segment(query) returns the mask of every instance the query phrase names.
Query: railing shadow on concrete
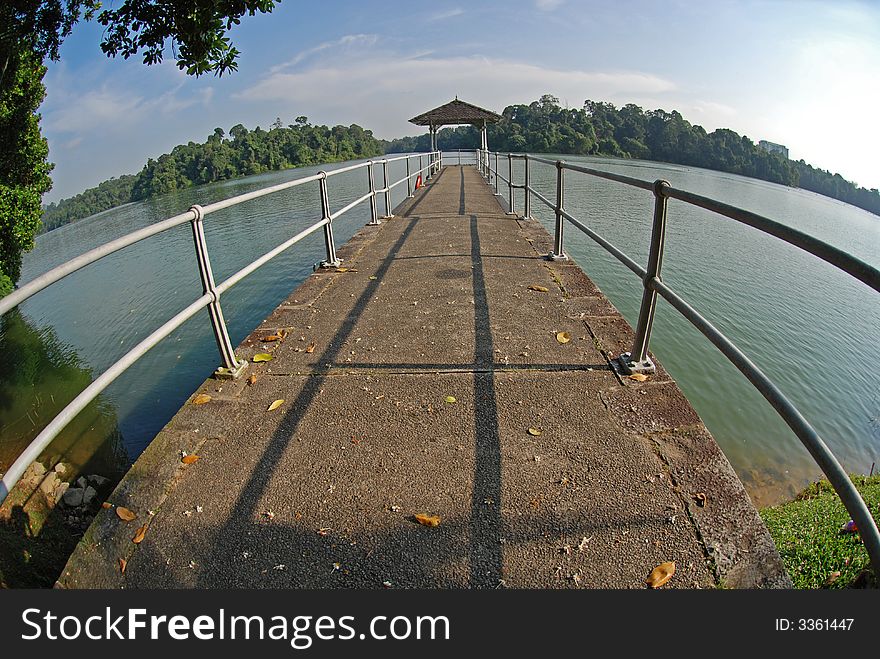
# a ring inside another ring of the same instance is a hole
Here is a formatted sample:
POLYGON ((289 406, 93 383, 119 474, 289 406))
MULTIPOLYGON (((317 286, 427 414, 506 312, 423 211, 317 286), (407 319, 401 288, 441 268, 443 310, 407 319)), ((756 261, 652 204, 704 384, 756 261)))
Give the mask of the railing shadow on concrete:
POLYGON ((549 208, 555 215, 554 248, 546 257, 552 260, 567 260, 564 245, 565 220, 584 233, 632 271, 642 282, 642 298, 633 347, 630 352, 620 355, 615 366, 624 374, 656 372, 648 351, 658 295, 663 298, 710 341, 749 381, 771 405, 803 444, 830 482, 857 526, 876 574, 880 576, 880 532, 866 504, 840 463, 816 431, 778 387, 727 337, 663 281, 661 275, 667 223, 667 199, 674 198, 752 227, 801 249, 849 274, 874 290, 880 293, 880 271, 855 257, 816 238, 763 216, 689 191, 675 188, 666 180, 647 181, 610 172, 521 153, 501 153, 477 150, 473 152, 477 168, 499 197, 499 181, 507 185, 508 213, 516 216, 514 190, 524 190, 524 218, 531 218, 532 196, 549 208), (564 179, 566 171, 602 178, 651 192, 654 197, 653 224, 647 265, 643 267, 564 208, 564 179), (553 166, 556 170, 556 200, 552 201, 533 188, 530 181, 530 163, 553 166), (513 183, 513 162, 517 159, 524 161, 523 183, 513 183), (502 173, 506 163, 506 176, 502 173))
POLYGON ((61 431, 93 400, 132 365, 175 330, 207 306, 222 365, 214 373, 219 378, 238 378, 246 368, 248 362, 237 359, 227 329, 220 302, 221 295, 268 262, 318 230, 323 229, 327 257, 315 267, 335 267, 339 265, 333 233, 333 222, 360 204, 370 201, 370 225, 381 224, 381 219, 391 217, 391 189, 406 184, 408 197, 414 196, 414 181, 423 175, 427 180, 441 170, 441 156, 440 151, 373 160, 325 171, 233 197, 205 206, 194 205, 188 211, 133 232, 95 248, 56 267, 22 286, 0 300, 0 317, 45 288, 92 263, 129 246, 188 222, 191 226, 203 295, 167 321, 114 363, 69 403, 34 439, 15 460, 0 480, 0 505, 4 501, 26 470, 61 431), (206 215, 261 197, 310 183, 317 183, 320 191, 321 219, 248 264, 219 284, 215 282, 206 242, 203 220, 206 215), (369 191, 337 211, 332 212, 327 182, 332 177, 355 170, 366 170, 369 191), (388 163, 405 160, 406 175, 393 183, 388 179, 388 163), (378 215, 377 195, 384 195, 385 216, 378 215), (377 187, 375 169, 381 165, 382 187, 377 187))

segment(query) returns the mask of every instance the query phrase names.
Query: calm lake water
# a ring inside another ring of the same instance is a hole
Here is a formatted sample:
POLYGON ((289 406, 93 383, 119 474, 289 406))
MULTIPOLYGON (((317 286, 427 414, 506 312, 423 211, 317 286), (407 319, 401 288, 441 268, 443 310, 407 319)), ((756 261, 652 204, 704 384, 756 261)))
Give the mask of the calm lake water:
MULTIPOLYGON (((793 400, 851 472, 867 472, 880 453, 880 371, 869 360, 880 333, 880 306, 875 292, 805 253, 764 234, 673 200, 669 206, 669 231, 663 278, 740 346, 793 400)), ((70 383, 100 372, 201 293, 188 224, 121 251, 69 277, 32 298, 20 308, 29 333, 6 322, 0 335, 0 352, 41 337, 43 351, 59 370, 43 366, 38 376, 0 383, 0 471, 76 391, 70 383)), ((818 475, 818 469, 795 437, 739 372, 661 299, 651 347, 700 413, 758 504, 776 502, 818 475)), ((219 362, 207 315, 203 311, 164 341, 112 385, 52 452, 89 469, 118 473, 136 457, 219 362)), ((664 177, 677 187, 720 199, 789 224, 841 248, 878 267, 880 263, 880 217, 811 193, 708 170, 634 161, 566 157, 574 161, 648 180, 664 177)), ((104 242, 183 211, 194 203, 203 204, 316 172, 314 166, 210 185, 108 211, 41 236, 25 260, 22 282, 104 242)), ((204 226, 217 282, 319 218, 318 184, 309 184, 207 216, 204 226)), ((639 262, 646 261, 653 197, 644 191, 567 172, 566 207, 639 262)), ((240 283, 222 298, 232 342, 236 345, 304 279, 324 254, 322 233, 317 232, 240 283)), ((567 251, 585 269, 633 325, 640 300, 640 282, 625 268, 570 225, 566 232, 567 251)), ((331 207, 335 211, 367 191, 365 170, 330 178, 331 207)), ((369 220, 369 206, 363 204, 333 223, 339 245, 369 220)), ((532 183, 550 199, 556 193, 553 167, 533 164, 532 183)), ((552 230, 552 212, 533 200, 533 213, 552 230)), ((390 180, 403 176, 404 163, 391 163, 390 180)), ((404 199, 405 185, 393 190, 392 206, 404 199)))

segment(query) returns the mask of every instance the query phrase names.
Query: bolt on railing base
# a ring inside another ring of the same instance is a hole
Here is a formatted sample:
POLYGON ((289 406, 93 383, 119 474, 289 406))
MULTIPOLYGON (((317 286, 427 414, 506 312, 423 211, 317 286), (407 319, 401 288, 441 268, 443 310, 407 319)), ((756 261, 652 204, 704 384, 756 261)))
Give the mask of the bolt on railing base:
POLYGON ((569 257, 565 253, 557 254, 553 252, 549 252, 545 258, 550 261, 568 261, 569 257))
POLYGON ((623 353, 615 360, 621 372, 626 375, 636 374, 634 373, 651 374, 656 373, 656 367, 652 360, 647 356, 644 360, 639 362, 633 361, 630 353, 623 353))
POLYGON ((234 380, 239 378, 247 369, 249 362, 245 360, 240 360, 236 368, 218 367, 215 371, 213 375, 214 378, 224 380, 234 380))
POLYGON ((371 220, 371 221, 366 224, 366 226, 377 226, 382 224, 381 220, 382 219, 378 218, 374 221, 371 220))
POLYGON ((388 215, 384 215, 379 218, 385 220, 392 219, 397 216, 390 214, 388 215))

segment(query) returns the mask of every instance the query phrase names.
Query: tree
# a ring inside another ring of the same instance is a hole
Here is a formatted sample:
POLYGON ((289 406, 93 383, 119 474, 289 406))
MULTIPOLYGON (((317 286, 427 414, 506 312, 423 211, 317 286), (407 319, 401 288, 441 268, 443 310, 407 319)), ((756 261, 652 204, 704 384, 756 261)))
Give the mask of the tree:
POLYGON ((0 153, 0 296, 8 294, 20 275, 22 253, 33 247, 33 239, 40 227, 41 196, 52 187, 49 176, 52 166, 48 161, 48 144, 41 134, 39 125, 40 117, 36 112, 46 93, 41 81, 46 70, 37 56, 27 50, 8 59, 3 86, 0 90, 0 153))
MULTIPOLYGON (((0 156, 0 297, 9 292, 19 276, 22 252, 32 248, 34 236, 40 228, 41 197, 51 186, 47 144, 40 134, 38 108, 45 94, 42 83, 44 59, 58 60, 61 44, 79 20, 93 18, 101 6, 100 0, 1 0, 0 5, 0 134, 2 149, 0 156)), ((106 55, 126 58, 142 52, 145 65, 162 62, 166 45, 170 46, 179 67, 196 76, 209 72, 219 75, 236 69, 239 52, 230 42, 227 33, 246 14, 269 13, 280 0, 122 0, 118 8, 103 10, 97 19, 105 28, 101 49, 106 55)), ((171 162, 164 162, 156 187, 174 189, 184 175, 173 169, 171 162)))

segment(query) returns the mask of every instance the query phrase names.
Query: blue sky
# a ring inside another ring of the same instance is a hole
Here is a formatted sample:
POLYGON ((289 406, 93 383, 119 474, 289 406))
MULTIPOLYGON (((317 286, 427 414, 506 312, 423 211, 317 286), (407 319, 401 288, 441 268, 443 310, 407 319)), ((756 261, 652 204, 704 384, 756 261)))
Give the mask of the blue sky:
POLYGON ((423 132, 406 120, 456 96, 499 112, 508 104, 527 103, 548 92, 570 107, 581 107, 585 99, 677 110, 709 131, 724 126, 751 137, 787 144, 793 157, 836 172, 866 187, 880 187, 878 111, 880 100, 880 3, 839 0, 835 2, 719 0, 614 1, 522 0, 430 3, 326 0, 320 3, 283 0, 272 14, 245 18, 230 36, 242 53, 236 74, 191 79, 177 69, 169 52, 164 64, 147 68, 137 58, 108 60, 100 51, 101 26, 82 22, 63 45, 60 62, 49 63, 42 126, 49 143, 55 184, 45 201, 69 197, 114 175, 138 172, 148 158, 170 151, 176 144, 204 140, 218 126, 226 130, 236 124, 267 127, 279 116, 286 125, 302 114, 320 124, 359 124, 385 139, 423 132))

